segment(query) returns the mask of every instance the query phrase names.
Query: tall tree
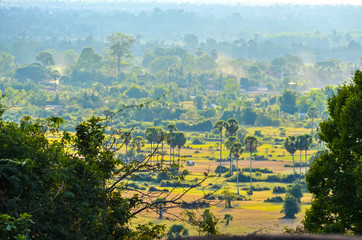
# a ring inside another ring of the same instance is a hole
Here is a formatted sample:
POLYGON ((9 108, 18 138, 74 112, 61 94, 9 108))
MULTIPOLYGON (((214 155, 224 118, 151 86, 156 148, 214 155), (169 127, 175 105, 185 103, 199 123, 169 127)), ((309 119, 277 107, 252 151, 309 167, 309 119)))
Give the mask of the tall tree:
POLYGON ((252 179, 252 153, 257 151, 257 146, 258 142, 256 137, 254 136, 248 136, 244 139, 244 143, 246 150, 248 150, 250 154, 250 191, 251 195, 253 194, 252 179))
POLYGON ((36 61, 41 62, 46 69, 47 67, 55 65, 55 60, 54 62, 53 56, 52 54, 46 51, 41 51, 36 57, 36 61))
MULTIPOLYGON (((225 127, 229 136, 235 136, 235 135, 239 128, 239 123, 235 118, 231 118, 226 121, 226 125, 225 127)), ((230 173, 233 174, 232 163, 231 151, 230 153, 229 151, 230 165, 230 173)), ((229 146, 229 150, 231 148, 232 144, 229 146)))
POLYGON ((228 149, 229 149, 230 166, 230 174, 233 175, 233 169, 232 152, 232 147, 234 143, 239 142, 239 139, 235 136, 230 136, 225 143, 225 144, 227 148, 228 149))
POLYGON ((223 120, 219 120, 214 124, 214 128, 218 129, 220 134, 220 157, 219 162, 220 160, 219 173, 219 178, 221 175, 221 171, 222 155, 222 132, 225 127, 226 127, 227 123, 223 120))
POLYGON ((311 135, 313 135, 314 125, 314 119, 318 117, 318 111, 316 107, 310 107, 308 110, 307 115, 312 121, 312 130, 311 135))
POLYGON ((300 179, 302 175, 302 151, 306 149, 307 147, 307 139, 306 135, 301 135, 297 136, 297 147, 300 152, 300 179))
POLYGON ((78 61, 76 65, 79 69, 88 72, 94 72, 102 66, 102 57, 91 47, 84 47, 78 59, 78 61))
POLYGON ((240 173, 238 165, 238 161, 239 157, 243 152, 242 144, 238 141, 234 143, 231 148, 232 155, 236 158, 236 162, 237 176, 237 195, 239 195, 239 173, 240 173))
POLYGON ((176 146, 174 142, 174 132, 177 131, 177 127, 173 123, 169 123, 166 127, 169 131, 169 133, 167 137, 167 143, 169 144, 170 148, 170 166, 171 164, 171 154, 172 156, 171 150, 176 146))
POLYGON ((287 137, 284 143, 285 149, 292 155, 293 167, 294 181, 296 180, 295 173, 295 168, 294 155, 298 148, 298 144, 297 140, 295 136, 290 136, 288 137, 287 137))
POLYGON ((311 135, 307 134, 305 135, 306 137, 307 142, 306 140, 305 156, 305 174, 307 173, 308 159, 308 151, 313 142, 313 139, 311 135))
POLYGON ((179 159, 180 157, 180 150, 186 143, 186 137, 184 133, 185 132, 176 132, 175 135, 175 140, 177 147, 179 151, 179 159))
POLYGON ((239 123, 235 118, 231 118, 226 121, 227 125, 226 124, 226 129, 230 136, 235 136, 236 133, 239 128, 239 123))
POLYGON ((362 147, 361 142, 362 130, 361 126, 362 118, 362 72, 358 70, 354 74, 353 81, 342 85, 338 90, 337 94, 331 97, 328 102, 329 118, 320 124, 320 137, 326 144, 328 151, 324 151, 321 155, 314 160, 306 177, 308 189, 313 195, 313 197, 310 209, 306 211, 304 226, 307 231, 313 233, 330 233, 351 234, 362 235, 362 213, 361 209, 362 203, 362 147))
POLYGON ((126 58, 130 58, 132 55, 130 49, 135 41, 135 39, 133 36, 124 34, 119 32, 115 32, 108 36, 108 40, 106 44, 106 48, 107 48, 112 66, 113 69, 114 67, 115 78, 119 78, 118 77, 121 71, 122 59, 126 58))

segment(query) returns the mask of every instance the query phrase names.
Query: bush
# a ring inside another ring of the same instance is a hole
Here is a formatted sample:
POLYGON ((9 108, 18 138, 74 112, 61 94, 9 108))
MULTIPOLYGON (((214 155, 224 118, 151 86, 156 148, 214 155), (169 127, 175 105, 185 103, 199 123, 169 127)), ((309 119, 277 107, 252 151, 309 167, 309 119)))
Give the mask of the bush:
MULTIPOLYGON (((252 172, 258 172, 256 171, 263 173, 273 173, 273 171, 267 168, 252 168, 252 172)), ((250 172, 250 168, 244 168, 243 167, 242 172, 250 172)))
MULTIPOLYGON (((228 170, 229 169, 224 166, 221 166, 221 173, 226 173, 228 170)), ((220 165, 216 167, 215 172, 215 173, 219 173, 220 171, 220 165)))
MULTIPOLYGON (((293 174, 285 175, 277 174, 279 175, 269 175, 266 177, 268 178, 263 181, 270 182, 275 182, 292 183, 294 180, 294 176, 293 174)), ((299 174, 295 174, 296 179, 297 179, 301 176, 299 174)), ((302 176, 303 178, 305 177, 303 176, 302 176)))
MULTIPOLYGON (((246 175, 245 175, 241 172, 240 171, 238 175, 239 177, 239 182, 250 182, 250 176, 246 175)), ((237 177, 236 175, 226 180, 228 182, 237 182, 237 177)), ((253 183, 255 181, 259 181, 259 180, 253 177, 252 179, 253 183)))
POLYGON ((189 187, 191 186, 190 183, 182 183, 177 181, 163 180, 162 182, 161 180, 160 186, 163 187, 189 187))
MULTIPOLYGON (((267 191, 271 189, 268 187, 256 187, 254 186, 252 187, 253 191, 267 191)), ((242 188, 242 190, 250 190, 250 188, 242 188)))
POLYGON ((159 191, 159 189, 155 188, 157 187, 152 186, 149 188, 149 192, 159 191))
POLYGON ((268 198, 265 200, 263 201, 266 202, 283 202, 283 198, 279 196, 275 196, 277 197, 268 198))
POLYGON ((146 188, 138 185, 137 183, 129 183, 127 186, 127 187, 132 188, 136 190, 146 190, 146 188))
POLYGON ((205 144, 204 143, 202 140, 195 138, 193 139, 192 140, 192 144, 197 145, 205 144))
POLYGON ((157 182, 161 182, 163 180, 169 180, 171 179, 170 175, 165 172, 162 172, 158 174, 157 177, 157 182))
POLYGON ((286 193, 286 188, 284 187, 277 186, 273 188, 273 193, 276 194, 282 193, 286 193))
POLYGON ((182 201, 181 208, 186 209, 193 209, 204 208, 208 208, 210 207, 210 203, 205 201, 206 200, 201 200, 203 201, 191 202, 190 203, 188 202, 182 201))

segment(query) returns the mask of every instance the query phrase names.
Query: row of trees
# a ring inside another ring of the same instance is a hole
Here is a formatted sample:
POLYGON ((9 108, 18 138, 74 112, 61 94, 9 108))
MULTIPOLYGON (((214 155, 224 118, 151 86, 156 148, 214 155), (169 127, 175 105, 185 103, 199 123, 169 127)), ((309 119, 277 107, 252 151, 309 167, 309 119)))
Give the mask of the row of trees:
POLYGON ((294 136, 288 136, 285 141, 284 144, 285 149, 292 155, 293 167, 294 181, 296 180, 296 176, 294 155, 298 149, 300 152, 300 164, 299 162, 300 168, 300 178, 302 174, 302 165, 303 167, 302 160, 302 151, 305 151, 305 164, 304 162, 305 170, 305 175, 307 172, 307 168, 308 164, 307 153, 313 141, 312 136, 308 134, 303 134, 305 135, 300 135, 296 137, 294 136))
MULTIPOLYGON (((221 164, 223 160, 222 155, 222 145, 223 141, 222 138, 222 134, 224 129, 226 130, 226 134, 228 137, 225 143, 226 146, 229 151, 230 170, 230 174, 233 175, 233 157, 237 158, 236 159, 237 179, 237 195, 239 195, 239 174, 238 161, 239 157, 243 152, 243 146, 239 138, 235 136, 235 135, 239 128, 239 124, 237 120, 232 118, 226 121, 222 120, 217 121, 214 125, 214 128, 218 129, 220 133, 220 156, 219 163, 220 161, 219 170, 219 176, 220 178, 222 169, 221 164)), ((258 142, 256 137, 252 136, 247 136, 243 141, 245 145, 245 149, 250 152, 250 194, 253 195, 252 180, 252 153, 256 151, 258 142)))

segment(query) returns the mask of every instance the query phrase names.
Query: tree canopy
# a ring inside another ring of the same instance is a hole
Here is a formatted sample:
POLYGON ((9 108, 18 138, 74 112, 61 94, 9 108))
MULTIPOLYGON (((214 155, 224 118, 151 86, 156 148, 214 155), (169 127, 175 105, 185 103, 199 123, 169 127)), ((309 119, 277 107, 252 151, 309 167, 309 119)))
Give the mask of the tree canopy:
POLYGON ((320 125, 321 131, 319 135, 321 140, 325 141, 328 151, 324 151, 320 156, 315 159, 306 178, 309 191, 314 195, 311 207, 306 213, 304 224, 306 230, 313 233, 347 233, 362 234, 362 214, 361 210, 362 202, 362 149, 361 144, 362 128, 361 124, 356 124, 362 122, 362 111, 361 107, 362 101, 362 71, 356 70, 352 83, 346 83, 339 88, 337 94, 331 97, 328 102, 328 108, 330 116, 329 120, 324 120, 320 125))

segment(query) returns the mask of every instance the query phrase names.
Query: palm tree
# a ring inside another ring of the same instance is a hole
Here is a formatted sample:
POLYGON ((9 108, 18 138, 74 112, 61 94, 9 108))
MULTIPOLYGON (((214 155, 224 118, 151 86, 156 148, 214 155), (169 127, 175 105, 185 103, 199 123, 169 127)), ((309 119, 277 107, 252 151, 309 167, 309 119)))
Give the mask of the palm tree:
POLYGON ((184 132, 176 132, 175 135, 175 143, 178 148, 179 152, 179 159, 180 157, 180 149, 184 146, 186 142, 186 138, 184 132))
POLYGON ((300 152, 300 177, 301 179, 302 171, 302 151, 306 149, 307 147, 307 140, 306 135, 301 135, 297 136, 297 148, 300 152))
MULTIPOLYGON (((152 146, 154 139, 155 132, 155 128, 153 127, 148 127, 147 129, 146 127, 145 133, 145 137, 150 144, 151 148, 150 149, 150 154, 152 154, 152 146)), ((152 164, 152 155, 150 159, 151 161, 151 166, 152 164)))
POLYGON ((174 136, 173 132, 176 131, 177 131, 177 127, 173 123, 169 123, 166 127, 169 131, 169 133, 167 137, 167 142, 170 146, 170 166, 171 164, 171 154, 172 156, 171 152, 172 148, 174 148, 175 145, 173 143, 174 136))
MULTIPOLYGON (((227 123, 225 127, 227 131, 229 136, 235 136, 236 133, 239 128, 239 123, 235 118, 231 118, 226 121, 226 123, 227 123)), ((230 169, 230 173, 233 174, 232 163, 231 153, 229 154, 230 160, 230 164, 231 168, 230 169)))
POLYGON ((307 158, 307 154, 308 150, 310 147, 313 141, 313 139, 311 135, 307 134, 305 135, 306 139, 306 143, 305 154, 305 175, 307 171, 307 164, 308 166, 307 161, 308 161, 307 158))
POLYGON ((162 170, 164 159, 164 154, 165 156, 164 149, 164 143, 166 139, 167 134, 166 133, 162 128, 161 128, 158 140, 158 142, 161 142, 161 164, 160 166, 162 170))
POLYGON ((316 107, 310 107, 308 110, 307 115, 312 121, 312 130, 311 134, 313 135, 314 123, 314 119, 318 117, 318 109, 317 111, 316 107))
MULTIPOLYGON (((141 147, 143 147, 145 143, 145 141, 143 137, 141 136, 138 136, 134 137, 132 141, 132 145, 133 149, 136 148, 137 148, 136 150, 138 154, 141 152, 141 147)), ((132 153, 133 155, 133 150, 132 153)))
POLYGON ((258 142, 256 137, 254 136, 247 136, 244 141, 245 147, 250 153, 250 191, 251 195, 253 194, 252 181, 252 153, 257 151, 257 146, 258 142))
POLYGON ((236 159, 237 177, 237 195, 239 195, 239 174, 238 161, 239 157, 243 152, 242 144, 238 141, 234 143, 231 148, 231 151, 233 155, 236 159))
POLYGON ((230 136, 234 136, 239 128, 239 123, 235 118, 231 118, 226 121, 227 125, 226 124, 226 129, 228 132, 230 136))
POLYGON ((225 128, 227 124, 224 120, 220 120, 218 121, 214 124, 214 128, 218 129, 220 133, 220 157, 219 162, 220 160, 219 171, 219 178, 221 175, 221 171, 222 155, 222 134, 223 128, 225 128))
POLYGON ((239 139, 235 136, 230 136, 225 143, 225 144, 227 148, 228 149, 229 149, 230 166, 230 174, 233 175, 233 170, 232 166, 233 168, 232 161, 232 147, 234 143, 239 142, 239 139))
POLYGON ((288 136, 290 137, 286 138, 285 143, 284 145, 287 151, 292 155, 293 165, 294 181, 296 180, 295 177, 295 172, 294 155, 295 151, 296 153, 297 147, 297 140, 295 136, 288 136))

